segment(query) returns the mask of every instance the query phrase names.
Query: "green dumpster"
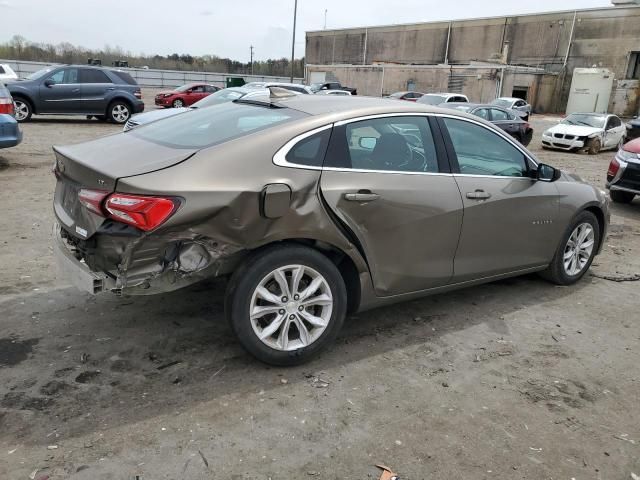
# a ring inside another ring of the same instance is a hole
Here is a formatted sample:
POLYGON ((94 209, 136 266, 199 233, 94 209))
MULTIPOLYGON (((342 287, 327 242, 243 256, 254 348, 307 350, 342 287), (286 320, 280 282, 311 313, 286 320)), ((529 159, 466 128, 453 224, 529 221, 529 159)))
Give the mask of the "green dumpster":
POLYGON ((227 88, 232 87, 240 87, 242 86, 246 83, 242 77, 227 77, 226 80, 226 86, 227 88))

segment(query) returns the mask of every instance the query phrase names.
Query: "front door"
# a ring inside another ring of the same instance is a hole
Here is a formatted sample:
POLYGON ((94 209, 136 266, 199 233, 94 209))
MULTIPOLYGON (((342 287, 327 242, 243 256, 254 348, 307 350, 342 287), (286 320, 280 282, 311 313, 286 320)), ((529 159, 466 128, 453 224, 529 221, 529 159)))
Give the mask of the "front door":
POLYGON ((429 119, 422 116, 389 116, 335 125, 333 130, 320 181, 321 194, 328 206, 353 234, 355 241, 363 251, 371 271, 376 292, 380 297, 417 291, 448 284, 453 272, 453 260, 462 221, 462 202, 458 188, 448 169, 443 149, 438 155, 429 119))
POLYGON ((556 222, 558 213, 559 193, 554 184, 535 180, 530 175, 532 163, 518 147, 488 127, 465 119, 443 117, 441 124, 452 147, 454 176, 460 190, 464 204, 464 216, 462 230, 454 264, 454 282, 461 282, 548 264, 556 249, 562 232, 556 222))
POLYGON ((77 113, 81 112, 81 86, 78 79, 78 68, 69 67, 58 70, 44 78, 41 83, 39 89, 40 107, 38 113, 77 113))

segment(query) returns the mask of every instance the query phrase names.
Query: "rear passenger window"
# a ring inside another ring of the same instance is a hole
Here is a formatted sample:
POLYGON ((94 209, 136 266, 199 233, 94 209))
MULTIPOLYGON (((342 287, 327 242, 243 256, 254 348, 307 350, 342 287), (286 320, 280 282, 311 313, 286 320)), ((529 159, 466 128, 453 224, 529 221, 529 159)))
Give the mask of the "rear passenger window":
POLYGON ((447 128, 457 158, 460 174, 516 177, 525 177, 528 173, 523 153, 513 145, 502 137, 486 128, 467 121, 448 118, 443 118, 444 122, 447 128))
POLYGON ((135 79, 128 73, 123 71, 115 70, 111 70, 111 73, 117 76, 124 83, 130 85, 137 85, 137 83, 135 79))
POLYGON ((425 116, 408 116, 406 117, 388 117, 354 122, 334 128, 325 166, 337 168, 381 171, 406 172, 439 172, 435 146, 428 120, 425 116))
POLYGON ((331 129, 329 128, 299 141, 286 155, 286 159, 288 163, 304 166, 322 167, 325 154, 331 133, 331 129))
POLYGON ((108 76, 103 72, 99 70, 91 69, 82 69, 80 75, 80 83, 112 83, 108 76))

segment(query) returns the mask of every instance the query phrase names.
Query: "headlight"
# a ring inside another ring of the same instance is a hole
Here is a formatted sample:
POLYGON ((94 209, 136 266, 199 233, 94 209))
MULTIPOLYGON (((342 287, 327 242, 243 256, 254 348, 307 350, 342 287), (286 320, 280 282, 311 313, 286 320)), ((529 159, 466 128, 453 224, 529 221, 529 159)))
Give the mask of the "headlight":
POLYGON ((616 159, 620 161, 627 162, 630 160, 637 160, 640 158, 638 154, 636 153, 629 152, 622 149, 621 149, 617 152, 616 157, 616 159))
POLYGON ((162 96, 165 98, 167 98, 172 96, 173 94, 171 93, 167 93, 162 96))

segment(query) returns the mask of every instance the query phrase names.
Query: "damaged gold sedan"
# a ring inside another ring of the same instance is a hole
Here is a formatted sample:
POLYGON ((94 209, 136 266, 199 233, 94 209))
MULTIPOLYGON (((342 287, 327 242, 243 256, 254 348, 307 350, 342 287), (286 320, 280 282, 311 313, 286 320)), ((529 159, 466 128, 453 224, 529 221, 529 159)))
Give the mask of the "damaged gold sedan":
POLYGON ((273 89, 270 95, 223 104, 158 121, 130 131, 73 146, 55 147, 57 184, 54 198, 56 255, 60 268, 76 286, 92 293, 109 291, 119 295, 147 295, 172 291, 210 277, 230 276, 224 309, 240 342, 250 353, 269 364, 290 365, 308 360, 334 340, 347 313, 537 270, 558 284, 572 284, 583 276, 601 247, 610 215, 604 193, 547 165, 539 164, 526 149, 487 122, 456 111, 380 99, 301 96, 273 89))

